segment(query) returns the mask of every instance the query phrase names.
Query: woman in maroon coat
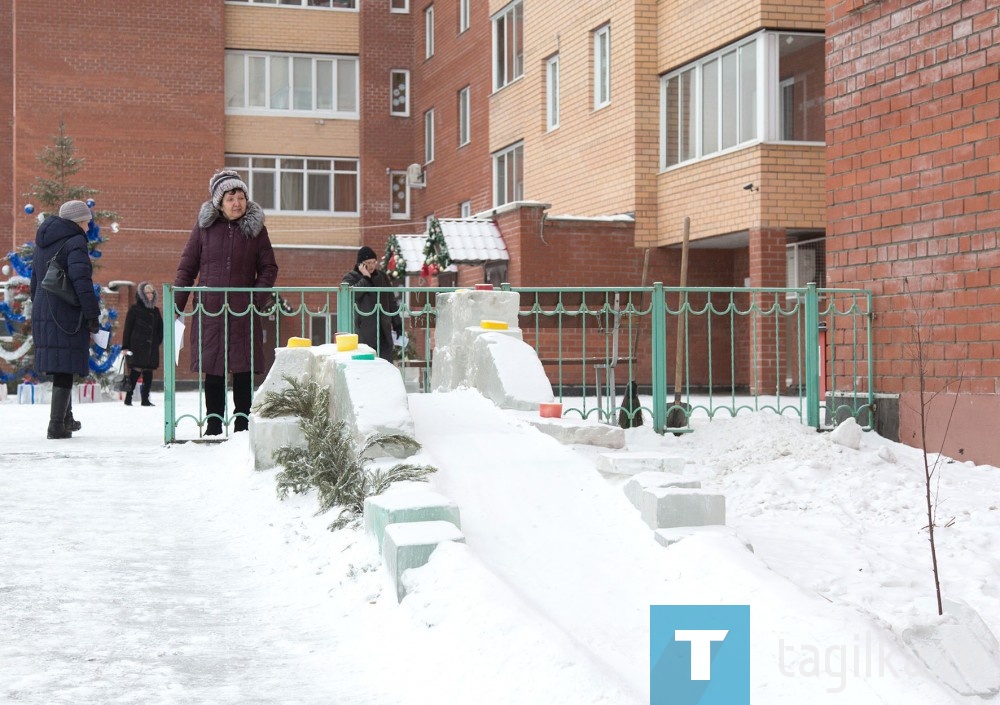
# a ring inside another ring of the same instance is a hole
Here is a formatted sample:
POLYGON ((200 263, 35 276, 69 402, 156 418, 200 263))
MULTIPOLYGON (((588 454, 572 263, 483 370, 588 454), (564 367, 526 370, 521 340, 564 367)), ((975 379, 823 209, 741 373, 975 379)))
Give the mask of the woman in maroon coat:
MULTIPOLYGON (((248 198, 248 187, 235 171, 223 170, 212 176, 209 185, 211 200, 202 204, 196 224, 181 256, 174 283, 176 287, 200 286, 269 288, 274 285, 278 270, 260 206, 248 198)), ((226 374, 231 373, 236 431, 247 430, 252 396, 253 372, 264 372, 263 331, 259 317, 252 314, 250 292, 206 292, 195 295, 190 329, 191 371, 204 374, 205 403, 208 416, 205 435, 220 435, 226 414, 226 374), (228 315, 210 315, 221 313, 225 304, 229 307, 228 315)), ((252 292, 257 311, 263 313, 272 297, 270 292, 252 292)), ((175 292, 175 312, 183 312, 191 292, 175 292)))

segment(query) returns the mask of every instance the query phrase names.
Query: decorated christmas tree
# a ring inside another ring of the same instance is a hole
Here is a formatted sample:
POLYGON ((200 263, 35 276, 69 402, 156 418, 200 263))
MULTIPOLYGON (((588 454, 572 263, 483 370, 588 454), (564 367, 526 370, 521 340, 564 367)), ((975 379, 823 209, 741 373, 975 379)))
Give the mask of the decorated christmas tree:
POLYGON ((402 254, 398 240, 395 235, 390 235, 386 244, 386 247, 382 262, 382 268, 393 284, 400 284, 405 280, 407 263, 402 254))
POLYGON ((432 216, 428 228, 428 236, 423 250, 424 258, 424 263, 421 270, 421 275, 425 277, 436 275, 450 266, 452 262, 440 223, 437 218, 432 216))
MULTIPOLYGON (((53 137, 53 144, 45 147, 37 156, 48 176, 36 178, 25 198, 29 201, 23 208, 26 215, 34 216, 39 225, 49 215, 57 213, 60 205, 69 200, 83 200, 91 209, 94 217, 86 233, 89 253, 93 261, 101 257, 100 246, 105 242, 98 220, 117 220, 117 215, 110 211, 94 211, 96 189, 73 184, 70 179, 83 167, 84 159, 76 157, 73 141, 65 132, 64 125, 60 123, 59 134, 53 137)), ((0 371, 0 382, 28 380, 38 381, 39 376, 34 367, 33 342, 31 332, 30 280, 33 266, 34 243, 25 243, 15 252, 7 253, 2 271, 7 280, 0 283, 4 296, 0 308, 6 335, 0 335, 0 357, 4 364, 0 371)), ((117 344, 104 349, 93 345, 90 358, 91 379, 101 382, 103 387, 109 384, 112 371, 121 349, 117 344)), ((95 290, 101 309, 101 328, 112 332, 117 326, 118 311, 107 307, 101 296, 101 286, 95 283, 95 290)), ((112 232, 117 228, 112 222, 112 232)))

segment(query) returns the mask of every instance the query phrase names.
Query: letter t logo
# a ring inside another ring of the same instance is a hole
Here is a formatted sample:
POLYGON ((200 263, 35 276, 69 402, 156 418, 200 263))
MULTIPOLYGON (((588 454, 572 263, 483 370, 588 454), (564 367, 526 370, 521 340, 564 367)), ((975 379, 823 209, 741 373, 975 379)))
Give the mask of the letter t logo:
POLYGON ((691 642, 691 658, 690 677, 692 681, 706 681, 711 680, 711 643, 723 641, 728 634, 728 630, 706 630, 681 629, 675 630, 674 637, 676 641, 691 642))

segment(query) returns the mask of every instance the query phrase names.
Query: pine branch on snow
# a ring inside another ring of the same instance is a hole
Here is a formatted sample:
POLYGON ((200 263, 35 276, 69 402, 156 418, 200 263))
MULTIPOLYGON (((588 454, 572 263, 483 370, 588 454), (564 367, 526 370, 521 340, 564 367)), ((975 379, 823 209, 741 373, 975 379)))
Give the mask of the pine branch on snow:
POLYGON ((283 447, 274 452, 273 460, 283 468, 276 476, 277 492, 280 499, 286 499, 289 493, 303 494, 316 487, 322 514, 338 506, 342 509, 329 528, 333 530, 349 525, 362 515, 365 497, 381 494, 394 482, 405 480, 424 481, 437 468, 409 463, 399 463, 388 468, 369 469, 372 459, 365 455, 373 446, 400 449, 410 454, 420 449, 420 443, 405 434, 378 434, 367 437, 359 451, 344 421, 331 423, 329 417, 329 391, 314 382, 300 383, 289 377, 284 377, 289 387, 280 392, 267 392, 255 411, 265 418, 296 414, 306 442, 306 448, 283 447))

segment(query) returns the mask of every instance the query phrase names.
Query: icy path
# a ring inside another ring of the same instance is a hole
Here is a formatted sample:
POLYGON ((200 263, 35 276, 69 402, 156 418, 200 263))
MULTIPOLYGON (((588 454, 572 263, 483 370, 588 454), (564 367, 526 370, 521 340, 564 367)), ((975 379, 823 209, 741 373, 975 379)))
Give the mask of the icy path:
POLYGON ((0 491, 0 699, 4 703, 70 704, 319 704, 397 702, 372 686, 381 679, 365 661, 372 656, 355 648, 338 630, 337 604, 305 574, 306 565, 294 565, 297 543, 288 539, 294 528, 266 524, 277 504, 271 483, 260 484, 247 467, 223 467, 217 459, 227 457, 225 446, 188 445, 165 448, 158 443, 162 410, 135 409, 126 417, 120 405, 101 404, 82 411, 85 430, 69 442, 44 440, 45 408, 3 406, 3 412, 37 415, 40 432, 29 438, 4 438, 2 485, 0 491), (111 422, 94 429, 98 410, 106 420, 131 418, 130 430, 111 422))

